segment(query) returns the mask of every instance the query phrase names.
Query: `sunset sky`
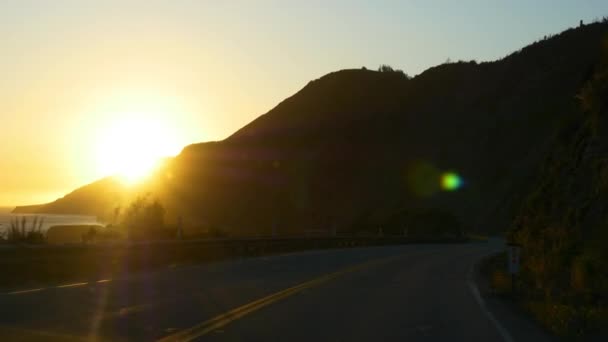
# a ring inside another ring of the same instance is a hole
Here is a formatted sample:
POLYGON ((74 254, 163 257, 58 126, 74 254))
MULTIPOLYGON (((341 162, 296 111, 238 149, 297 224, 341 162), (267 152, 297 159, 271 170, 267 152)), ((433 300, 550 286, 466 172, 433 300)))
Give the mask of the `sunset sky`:
POLYGON ((123 171, 119 164, 136 154, 151 158, 178 153, 182 147, 190 143, 222 139, 297 91, 310 80, 339 69, 367 67, 389 64, 413 75, 446 60, 495 60, 542 37, 577 25, 580 18, 587 22, 608 15, 608 0, 553 1, 456 1, 230 1, 178 0, 170 1, 0 0, 0 174, 0 205, 31 204, 53 200, 80 186, 112 173, 123 171), (147 131, 137 136, 139 143, 121 141, 132 131, 147 131))

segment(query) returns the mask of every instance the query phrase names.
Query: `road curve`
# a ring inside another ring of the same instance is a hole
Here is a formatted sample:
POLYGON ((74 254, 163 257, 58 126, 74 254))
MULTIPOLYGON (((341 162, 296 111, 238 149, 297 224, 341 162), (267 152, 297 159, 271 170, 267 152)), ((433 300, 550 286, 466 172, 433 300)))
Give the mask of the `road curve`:
POLYGON ((236 260, 205 265, 175 267, 151 273, 119 279, 96 281, 0 294, 0 340, 21 337, 27 340, 143 340, 281 341, 509 341, 510 335, 479 301, 471 284, 471 268, 480 258, 501 248, 498 243, 471 243, 467 244, 413 245, 327 250, 236 260))

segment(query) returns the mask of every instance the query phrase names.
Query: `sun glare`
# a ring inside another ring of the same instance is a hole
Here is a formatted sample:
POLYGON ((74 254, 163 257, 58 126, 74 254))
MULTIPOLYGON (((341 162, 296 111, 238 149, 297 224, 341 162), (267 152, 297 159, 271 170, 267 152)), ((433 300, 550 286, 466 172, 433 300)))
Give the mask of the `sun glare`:
POLYGON ((170 130, 168 125, 154 118, 121 116, 118 120, 110 124, 106 129, 101 132, 101 136, 98 142, 98 149, 97 154, 100 172, 105 175, 118 175, 128 184, 133 184, 143 180, 146 176, 150 174, 158 164, 160 159, 164 157, 172 156, 178 153, 181 146, 177 143, 176 134, 170 130))

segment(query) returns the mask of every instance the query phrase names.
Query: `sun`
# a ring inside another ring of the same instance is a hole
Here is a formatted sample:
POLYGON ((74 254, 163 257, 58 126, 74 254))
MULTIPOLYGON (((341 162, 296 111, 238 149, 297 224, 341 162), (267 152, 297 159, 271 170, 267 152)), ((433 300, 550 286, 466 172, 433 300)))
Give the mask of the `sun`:
POLYGON ((167 123, 151 117, 132 115, 120 115, 115 121, 111 123, 100 132, 97 148, 97 156, 100 173, 106 175, 117 175, 128 184, 135 184, 145 179, 154 169, 158 164, 161 158, 177 155, 181 146, 177 143, 177 135, 172 131, 167 123))

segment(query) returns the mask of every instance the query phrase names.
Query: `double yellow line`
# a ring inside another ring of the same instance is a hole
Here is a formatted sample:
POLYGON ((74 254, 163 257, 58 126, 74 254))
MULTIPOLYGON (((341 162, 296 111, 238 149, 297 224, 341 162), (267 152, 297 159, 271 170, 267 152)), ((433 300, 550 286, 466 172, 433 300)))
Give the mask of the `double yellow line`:
POLYGON ((333 273, 327 274, 296 286, 291 287, 247 304, 231 310, 192 327, 175 333, 158 340, 158 342, 180 341, 191 341, 229 324, 241 318, 262 308, 307 289, 320 285, 338 277, 366 268, 389 262, 400 256, 391 256, 393 257, 384 258, 370 261, 352 266, 333 273))

